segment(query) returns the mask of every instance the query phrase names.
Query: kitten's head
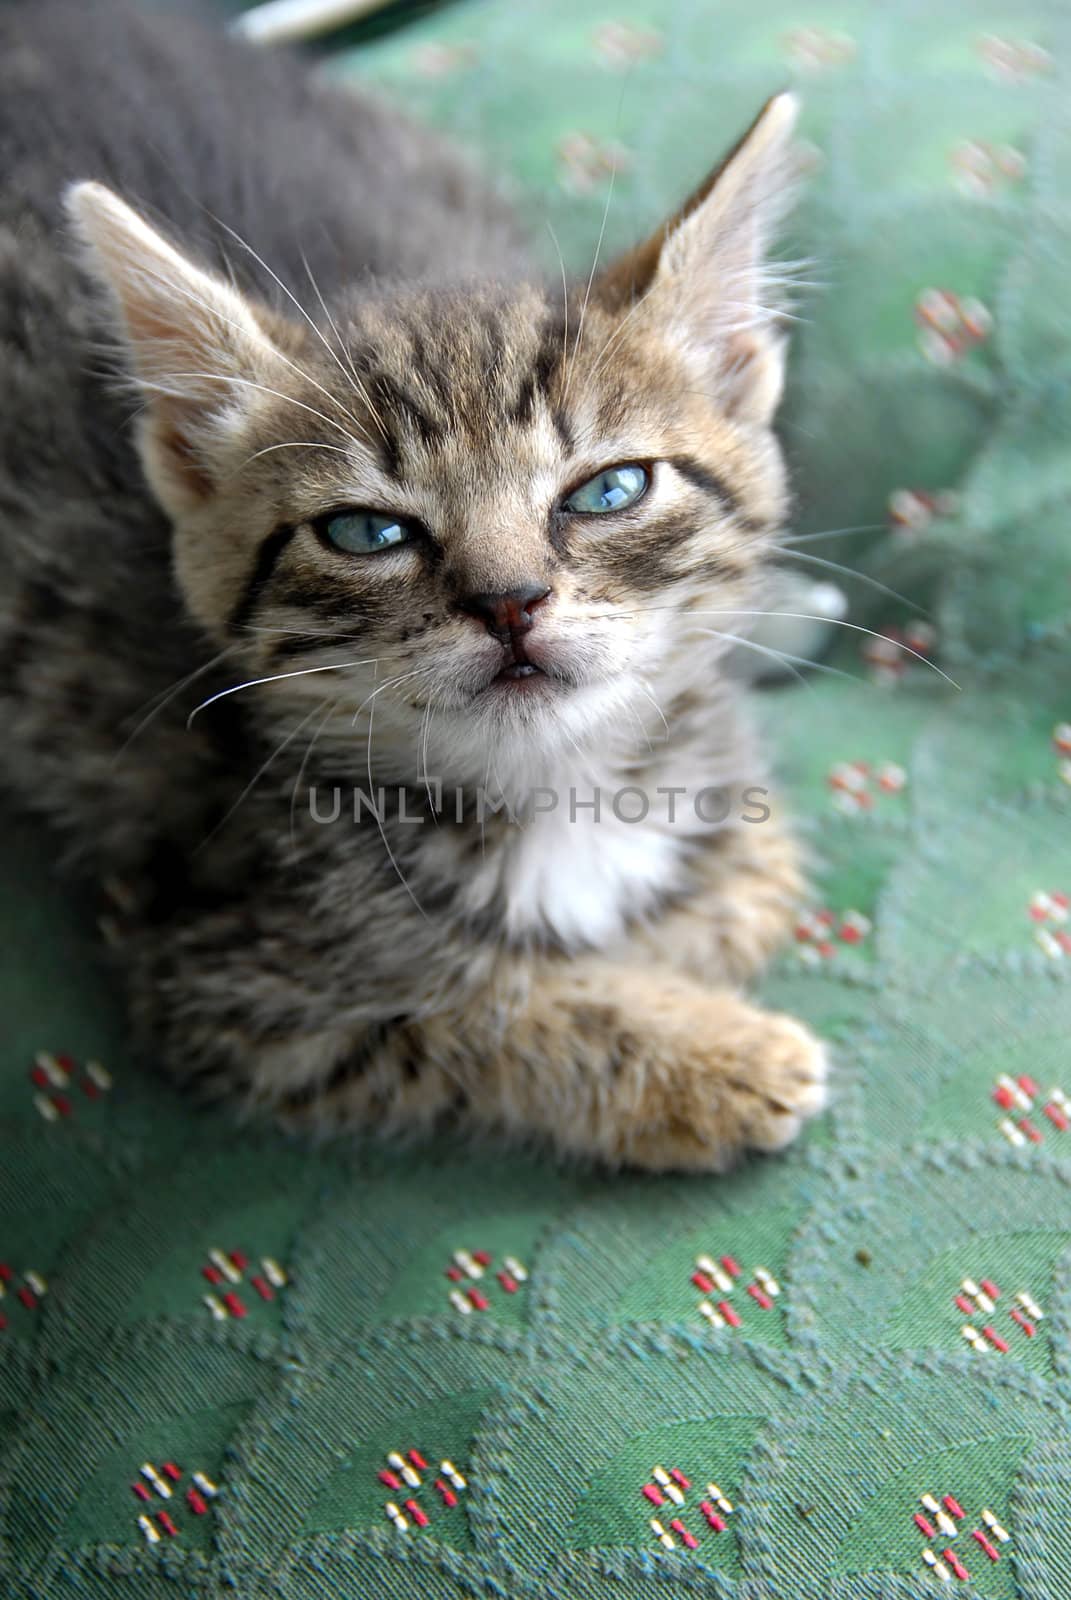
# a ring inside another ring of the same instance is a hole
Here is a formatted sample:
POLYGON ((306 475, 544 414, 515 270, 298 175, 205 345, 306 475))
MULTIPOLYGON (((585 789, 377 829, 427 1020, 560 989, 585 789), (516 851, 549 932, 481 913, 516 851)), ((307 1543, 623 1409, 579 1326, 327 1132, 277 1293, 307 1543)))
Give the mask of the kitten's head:
POLYGON ((443 776, 485 776, 489 749, 523 764, 607 732, 651 698, 717 671, 717 657, 748 606, 785 504, 784 475, 770 425, 781 392, 783 341, 764 253, 788 195, 793 99, 772 99, 734 152, 663 228, 628 256, 570 290, 520 285, 441 291, 383 286, 283 318, 192 263, 112 193, 96 183, 75 186, 69 200, 93 271, 117 301, 132 375, 145 394, 138 439, 149 484, 175 526, 175 569, 190 613, 227 647, 246 678, 291 674, 257 691, 271 716, 333 702, 377 719, 377 749, 387 740, 414 769, 428 725, 443 776))

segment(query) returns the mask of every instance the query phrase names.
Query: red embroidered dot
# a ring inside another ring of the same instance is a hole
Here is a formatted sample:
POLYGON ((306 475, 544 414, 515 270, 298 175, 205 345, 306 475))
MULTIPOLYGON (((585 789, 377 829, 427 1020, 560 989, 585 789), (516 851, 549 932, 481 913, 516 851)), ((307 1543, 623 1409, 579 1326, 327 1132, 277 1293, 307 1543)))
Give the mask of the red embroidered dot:
POLYGON ((491 1254, 484 1250, 473 1252, 473 1259, 480 1265, 486 1268, 491 1265, 493 1258, 491 1254))
POLYGON ((384 1468, 377 1473, 378 1480, 387 1487, 396 1490, 400 1489, 402 1485, 401 1480, 393 1472, 388 1469, 384 1468))
POLYGON ((1039 1092, 1039 1087, 1035 1080, 1028 1075, 1024 1074, 1017 1077, 1018 1086, 1028 1095, 1032 1098, 1036 1097, 1039 1092))
POLYGON ((973 1315, 976 1309, 974 1303, 963 1294, 960 1293, 955 1296, 955 1304, 960 1311, 969 1316, 973 1315))
POLYGON ((1005 1339, 1000 1335, 996 1331, 990 1324, 983 1327, 983 1335, 997 1349, 1003 1353, 1007 1353, 1010 1347, 1005 1339))
POLYGON ((994 1089, 992 1096, 993 1100, 1003 1109, 1008 1110, 1013 1109, 1015 1104, 1015 1098, 1012 1092, 1008 1087, 1001 1085, 994 1089))
POLYGON ((63 1117, 69 1117, 72 1113, 73 1108, 70 1099, 66 1096, 57 1094, 51 1097, 52 1102, 59 1114, 63 1117))
POLYGON ((935 1529, 925 1516, 920 1513, 916 1513, 913 1520, 917 1526, 927 1539, 933 1539, 935 1536, 935 1529))
POLYGON ((192 1511, 197 1515, 202 1515, 206 1513, 207 1509, 207 1503, 199 1492, 194 1488, 190 1488, 187 1492, 187 1503, 192 1511))
POLYGON ((100 1094, 99 1086, 90 1078, 83 1078, 80 1082, 80 1087, 87 1098, 94 1100, 98 1098, 100 1094))
POLYGON ((1018 1126, 1031 1142, 1037 1144, 1042 1142, 1042 1135, 1026 1117, 1020 1119, 1018 1126))
POLYGON ((36 1309, 37 1305, 37 1301, 32 1291, 26 1286, 21 1286, 17 1292, 18 1298, 25 1307, 30 1310, 36 1309))
POLYGON ((32 1069, 29 1075, 32 1083, 37 1087, 41 1089, 47 1089, 50 1083, 50 1079, 44 1068, 38 1066, 32 1069))
POLYGON ((222 1275, 217 1267, 210 1265, 206 1265, 201 1268, 202 1276, 211 1284, 216 1285, 220 1283, 222 1275))
POLYGON ((165 1475, 173 1482, 178 1482, 182 1475, 181 1471, 174 1462, 166 1461, 163 1465, 162 1469, 165 1475))
POLYGON ((715 1286, 713 1280, 702 1272, 697 1270, 691 1274, 691 1281, 702 1293, 707 1294, 711 1293, 715 1286))
POLYGON ((741 1317, 732 1306, 725 1300, 717 1302, 717 1309, 729 1324, 732 1327, 737 1328, 741 1326, 741 1317))
POLYGON ((428 1516, 415 1500, 409 1499, 404 1502, 405 1508, 419 1527, 426 1527, 429 1521, 428 1516))
POLYGON ((452 1265, 445 1270, 445 1274, 450 1281, 459 1282, 463 1277, 463 1273, 459 1267, 452 1265))
POLYGON ((681 1470, 675 1468, 670 1470, 670 1476, 677 1485, 684 1490, 688 1490, 691 1486, 691 1482, 681 1470))
POLYGON ((518 1291, 519 1286, 515 1279, 508 1273, 503 1270, 498 1272, 497 1277, 498 1281, 505 1292, 512 1294, 518 1291))
POLYGON ((159 1510, 156 1514, 156 1520, 162 1526, 169 1537, 176 1537, 179 1531, 168 1512, 159 1510))
POLYGON ((736 1277, 741 1276, 742 1270, 737 1261, 731 1255, 724 1255, 720 1257, 720 1263, 731 1276, 736 1277))
POLYGON ((413 1448, 407 1452, 410 1463, 419 1470, 427 1470, 428 1462, 417 1449, 413 1448))
POLYGON ((643 1486, 641 1492, 653 1505, 659 1506, 664 1503, 664 1497, 659 1487, 653 1483, 648 1483, 643 1486))
POLYGON ((480 1291, 476 1289, 470 1289, 467 1293, 467 1297, 475 1309, 482 1311, 489 1308, 489 1302, 486 1296, 480 1291))
POLYGON ((132 1492, 141 1500, 145 1502, 149 1501, 150 1494, 148 1489, 143 1482, 134 1481, 131 1485, 132 1492))
POLYGON ((1019 1308, 1012 1308, 1010 1312, 1012 1319, 1016 1321, 1027 1337, 1034 1338, 1036 1331, 1035 1324, 1029 1320, 1019 1308))
POLYGON ((1066 1132, 1071 1124, 1062 1109, 1053 1103, 1049 1103, 1044 1108, 1044 1114, 1060 1132, 1066 1132))
POLYGON ((247 1314, 247 1309, 236 1293, 232 1291, 223 1295, 223 1302, 232 1315, 239 1319, 244 1318, 247 1314))
MULTIPOLYGON (((965 1515, 963 1509, 953 1496, 947 1494, 943 1499, 943 1503, 946 1509, 954 1518, 963 1519, 965 1515)), ((986 1293, 990 1293, 990 1289, 986 1289, 986 1293)), ((983 1288, 985 1288, 985 1281, 983 1281, 983 1288)))
POLYGON ((262 1300, 267 1301, 273 1300, 275 1296, 273 1289, 266 1279, 258 1275, 251 1278, 251 1285, 262 1300))
POLYGON ((242 1252, 237 1250, 230 1252, 230 1258, 231 1262, 237 1270, 244 1271, 249 1262, 249 1258, 242 1252))
POLYGON ((995 1562, 999 1560, 999 1553, 981 1529, 974 1529, 971 1536, 977 1541, 990 1560, 995 1562))
POLYGON ((747 1286, 747 1292, 763 1310, 769 1310, 773 1308, 773 1303, 769 1296, 756 1284, 752 1283, 747 1286))

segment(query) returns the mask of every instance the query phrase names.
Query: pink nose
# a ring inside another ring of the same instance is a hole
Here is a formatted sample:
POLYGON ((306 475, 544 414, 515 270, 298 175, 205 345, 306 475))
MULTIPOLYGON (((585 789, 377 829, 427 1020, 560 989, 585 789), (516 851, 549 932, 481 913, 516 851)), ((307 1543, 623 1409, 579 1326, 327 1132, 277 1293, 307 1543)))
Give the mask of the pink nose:
POLYGON ((532 584, 508 592, 500 593, 475 593, 462 597, 459 603, 460 609, 482 621, 489 633, 506 645, 519 634, 527 633, 533 625, 531 613, 548 598, 551 592, 548 586, 532 584))

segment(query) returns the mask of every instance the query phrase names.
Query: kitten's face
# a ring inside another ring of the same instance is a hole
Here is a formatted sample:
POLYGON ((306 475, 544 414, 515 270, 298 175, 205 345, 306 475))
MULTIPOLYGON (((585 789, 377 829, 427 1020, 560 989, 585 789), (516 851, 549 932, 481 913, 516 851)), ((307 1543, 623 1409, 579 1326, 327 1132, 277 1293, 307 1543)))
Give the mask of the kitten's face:
POLYGON ((577 350, 578 305, 572 307, 568 339, 561 310, 530 290, 508 296, 396 301, 345 326, 338 365, 311 334, 292 358, 321 388, 290 373, 285 391, 323 416, 269 395, 235 442, 238 463, 225 491, 179 528, 179 569, 195 609, 225 643, 238 638, 256 676, 372 657, 377 665, 351 669, 352 687, 316 672, 287 680, 272 692, 307 706, 344 692, 355 709, 374 689, 381 734, 413 724, 409 752, 427 706, 485 769, 487 743, 522 734, 543 744, 566 740, 643 702, 645 687, 671 664, 710 662, 723 643, 696 631, 734 628, 721 611, 749 604, 750 585, 782 509, 782 473, 768 432, 719 413, 681 357, 643 327, 590 303, 577 350))
MULTIPOLYGON (((783 472, 769 426, 781 383, 778 343, 756 319, 757 223, 772 145, 784 144, 775 101, 713 186, 677 223, 566 303, 532 287, 446 295, 413 294, 335 309, 331 324, 281 323, 199 272, 195 292, 212 316, 185 330, 186 350, 145 348, 162 319, 159 305, 143 306, 121 270, 135 249, 142 263, 147 241, 140 235, 118 250, 81 218, 117 289, 144 383, 157 397, 141 436, 150 479, 176 523, 176 570, 192 611, 256 678, 290 673, 262 690, 274 715, 332 707, 355 714, 362 747, 370 714, 401 778, 416 780, 429 735, 442 776, 485 778, 490 754, 518 763, 554 754, 624 722, 654 700, 712 670, 749 604, 784 503, 783 472)), ((187 265, 162 242, 168 278, 187 265)))

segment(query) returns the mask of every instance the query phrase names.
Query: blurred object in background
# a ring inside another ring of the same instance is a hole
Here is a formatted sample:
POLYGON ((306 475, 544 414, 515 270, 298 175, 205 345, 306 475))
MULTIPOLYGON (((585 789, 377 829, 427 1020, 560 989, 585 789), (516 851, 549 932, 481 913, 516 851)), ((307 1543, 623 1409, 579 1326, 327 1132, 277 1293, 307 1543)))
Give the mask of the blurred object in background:
POLYGON ((846 593, 834 583, 815 581, 783 568, 773 569, 763 590, 754 600, 754 614, 728 615, 723 626, 738 633, 744 642, 737 646, 727 663, 733 675, 756 682, 778 682, 800 676, 809 664, 819 661, 831 648, 836 623, 846 618, 850 605, 846 593))
POLYGON ((389 7, 393 0, 265 0, 240 14, 233 24, 234 31, 258 43, 274 44, 303 39, 348 25, 389 7))

